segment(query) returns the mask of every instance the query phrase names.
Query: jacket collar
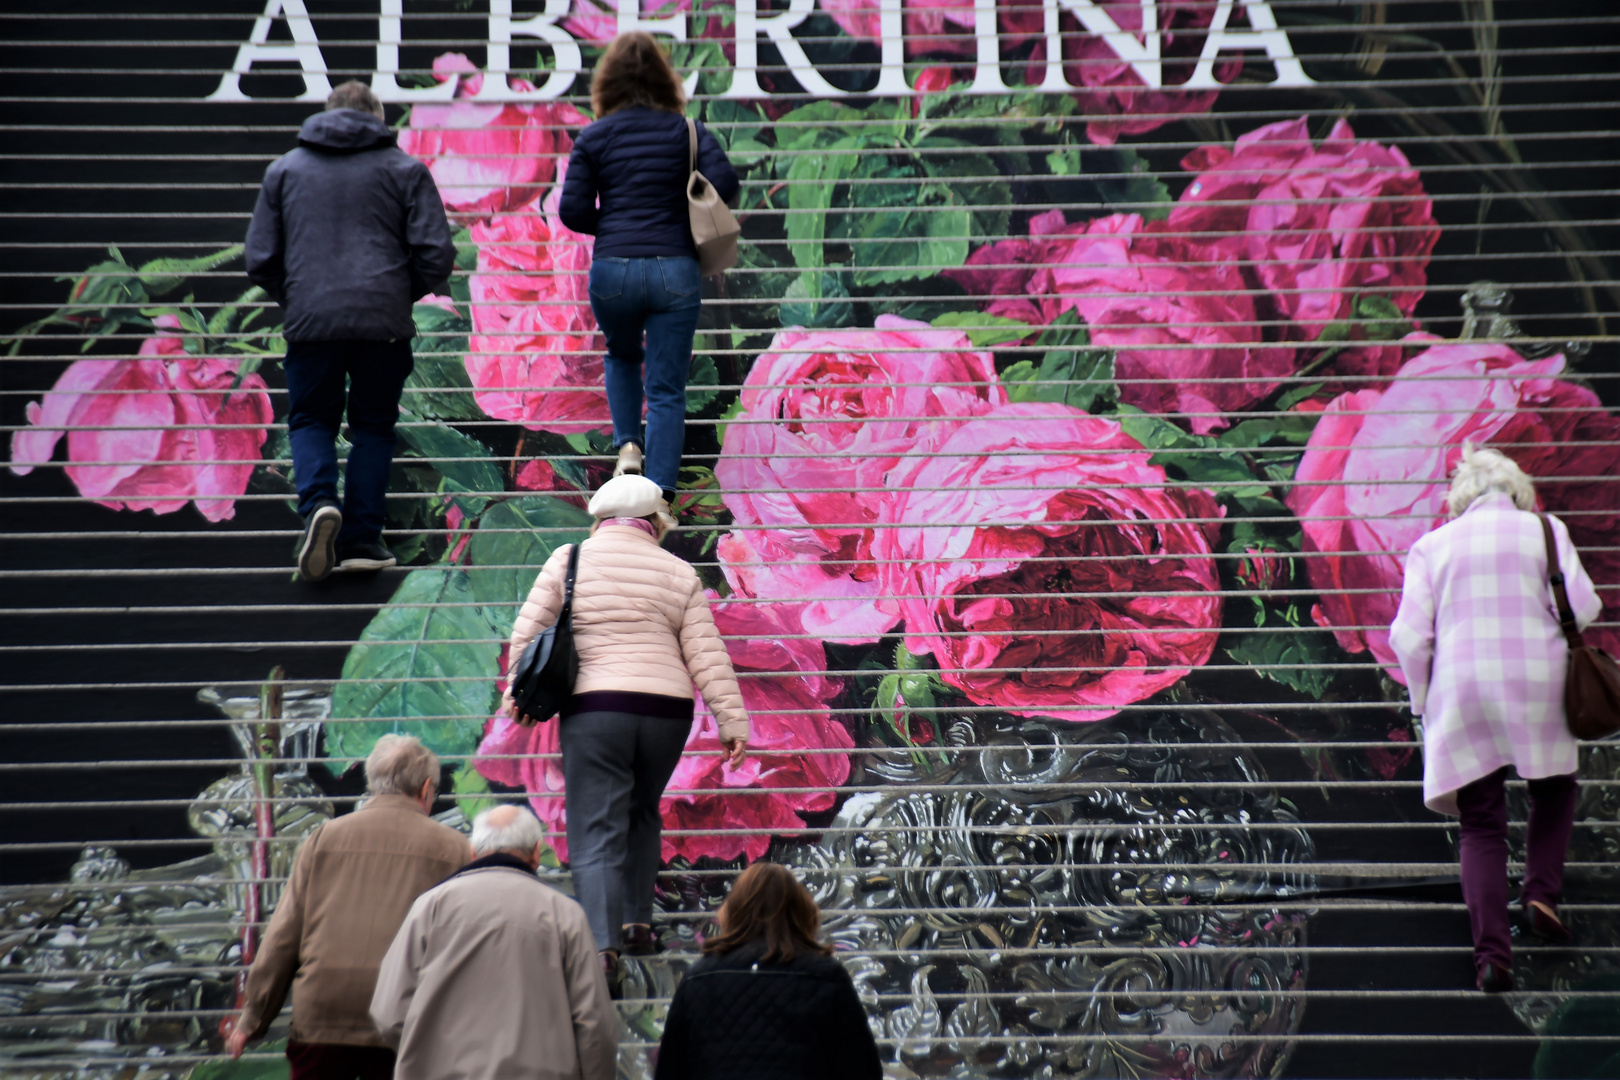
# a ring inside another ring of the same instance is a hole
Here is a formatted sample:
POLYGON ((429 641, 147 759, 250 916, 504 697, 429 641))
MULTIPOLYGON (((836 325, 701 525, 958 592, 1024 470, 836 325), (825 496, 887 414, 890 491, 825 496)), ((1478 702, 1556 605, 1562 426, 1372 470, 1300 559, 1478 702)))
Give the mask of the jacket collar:
POLYGON ((655 546, 660 546, 657 537, 636 527, 604 524, 598 527, 594 535, 611 535, 617 538, 622 537, 631 537, 648 544, 655 546))
POLYGON ((356 812, 363 812, 386 809, 399 810, 406 810, 426 816, 426 812, 417 800, 409 796, 398 794, 369 795, 356 812))
POLYGON ((1465 510, 1464 515, 1471 513, 1478 509, 1489 507, 1496 509, 1517 509, 1510 495, 1504 492, 1496 491, 1490 491, 1476 498, 1465 510))
POLYGON ((490 868, 508 868, 518 870, 531 877, 535 877, 534 870, 526 862, 506 852, 494 852, 475 859, 446 878, 442 884, 464 874, 490 868))

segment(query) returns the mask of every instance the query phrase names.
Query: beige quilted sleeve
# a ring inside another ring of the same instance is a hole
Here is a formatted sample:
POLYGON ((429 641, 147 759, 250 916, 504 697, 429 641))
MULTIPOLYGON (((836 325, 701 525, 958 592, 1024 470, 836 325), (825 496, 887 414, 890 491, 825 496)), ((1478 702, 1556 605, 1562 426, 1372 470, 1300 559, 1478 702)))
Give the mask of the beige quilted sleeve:
POLYGON ((734 669, 713 618, 708 601, 697 575, 692 573, 691 587, 680 632, 682 654, 688 670, 709 709, 716 719, 722 741, 749 737, 749 722, 734 669))
MULTIPOLYGON (((552 553, 537 578, 515 621, 509 642, 508 657, 508 671, 516 664, 524 649, 542 631, 556 622, 562 606, 567 561, 572 545, 565 545, 552 553)), ((511 705, 511 695, 509 689, 503 698, 503 706, 511 705)))

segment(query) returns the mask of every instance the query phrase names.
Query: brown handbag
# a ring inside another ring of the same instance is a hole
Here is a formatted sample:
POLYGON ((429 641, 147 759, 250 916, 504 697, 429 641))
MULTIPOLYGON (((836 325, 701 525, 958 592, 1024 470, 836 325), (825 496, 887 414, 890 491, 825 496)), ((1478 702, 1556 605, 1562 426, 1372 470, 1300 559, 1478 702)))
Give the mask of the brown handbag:
POLYGON ((1568 666, 1564 696, 1567 725, 1572 735, 1579 740, 1603 739, 1620 731, 1620 667, 1603 649, 1585 644, 1569 602, 1557 554, 1555 538, 1548 516, 1539 515, 1546 547, 1549 581, 1568 648, 1568 666))

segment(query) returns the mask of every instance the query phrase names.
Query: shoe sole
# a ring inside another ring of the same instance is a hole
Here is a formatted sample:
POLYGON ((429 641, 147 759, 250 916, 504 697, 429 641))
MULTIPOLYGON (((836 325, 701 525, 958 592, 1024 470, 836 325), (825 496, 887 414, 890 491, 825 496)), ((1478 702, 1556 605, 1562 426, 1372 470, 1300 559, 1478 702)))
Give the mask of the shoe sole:
POLYGON ((336 538, 342 526, 342 515, 340 510, 333 506, 325 506, 316 510, 306 528, 304 544, 299 557, 298 568, 301 578, 310 581, 320 581, 329 576, 336 564, 336 538))
POLYGON ((348 558, 341 561, 336 569, 343 572, 354 572, 375 571, 397 566, 397 558, 389 558, 385 560, 366 558, 348 558))

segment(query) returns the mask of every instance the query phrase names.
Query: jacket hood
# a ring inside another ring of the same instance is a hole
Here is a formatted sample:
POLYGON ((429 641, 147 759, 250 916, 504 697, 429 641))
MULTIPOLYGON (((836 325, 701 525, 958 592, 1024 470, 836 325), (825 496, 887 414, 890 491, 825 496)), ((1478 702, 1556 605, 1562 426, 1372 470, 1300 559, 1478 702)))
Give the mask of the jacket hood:
POLYGON ((395 144, 395 133, 371 113, 348 109, 337 109, 313 115, 306 119, 300 130, 299 141, 301 146, 333 153, 351 153, 395 144))

